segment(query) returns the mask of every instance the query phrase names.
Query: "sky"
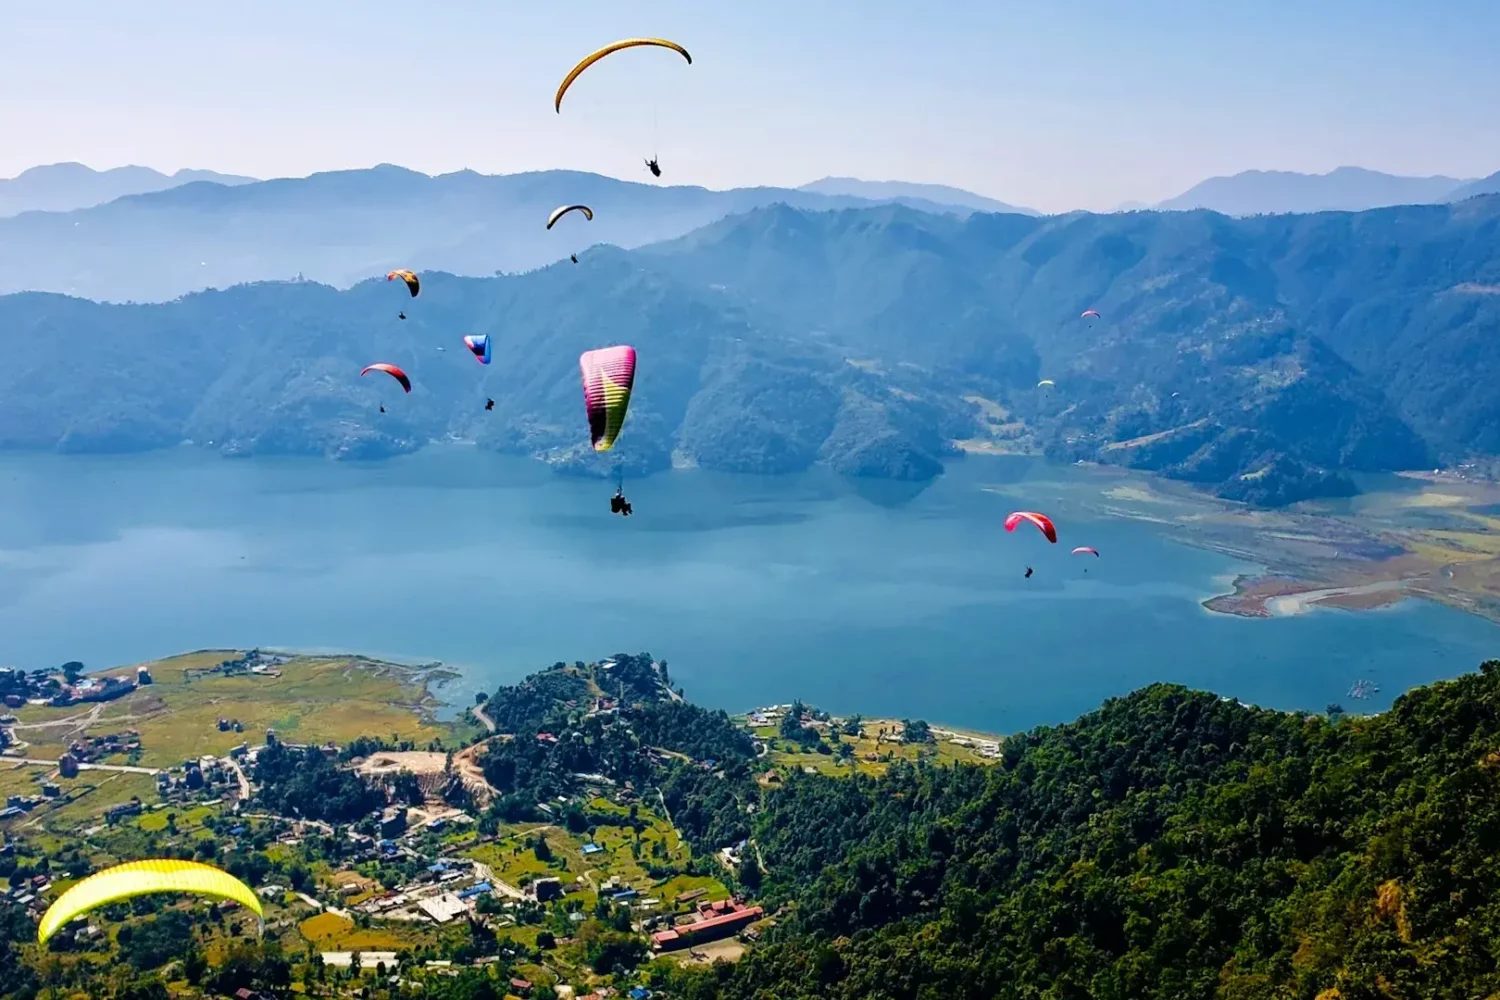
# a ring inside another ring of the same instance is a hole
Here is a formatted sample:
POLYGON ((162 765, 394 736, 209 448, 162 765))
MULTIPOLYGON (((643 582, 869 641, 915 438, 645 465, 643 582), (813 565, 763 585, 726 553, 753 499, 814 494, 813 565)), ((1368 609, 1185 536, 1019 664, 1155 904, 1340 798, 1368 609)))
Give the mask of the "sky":
POLYGON ((467 168, 493 174, 562 167, 639 179, 645 155, 659 154, 668 181, 713 187, 801 184, 826 175, 950 184, 1039 210, 1100 209, 1169 198, 1207 177, 1257 168, 1321 172, 1352 164, 1395 173, 1479 177, 1500 169, 1499 3, 1489 0, 1130 0, 970 0, 758 0, 750 4, 600 0, 524 5, 485 0, 442 0, 417 6, 380 0, 259 0, 254 4, 156 0, 144 7, 107 0, 57 0, 7 9, 0 54, 0 177, 43 163, 76 160, 99 169, 133 163, 168 171, 187 166, 270 178, 393 162, 432 174, 467 168), (578 80, 558 116, 551 95, 571 64, 598 45, 633 34, 672 37, 694 54, 692 67, 665 50, 633 50, 603 61, 578 80))

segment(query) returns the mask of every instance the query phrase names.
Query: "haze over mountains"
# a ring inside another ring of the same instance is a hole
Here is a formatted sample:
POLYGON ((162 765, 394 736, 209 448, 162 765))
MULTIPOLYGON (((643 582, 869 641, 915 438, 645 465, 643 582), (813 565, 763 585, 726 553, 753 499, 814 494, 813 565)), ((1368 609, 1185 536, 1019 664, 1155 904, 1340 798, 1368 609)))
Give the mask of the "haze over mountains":
POLYGON ((228 185, 251 183, 255 178, 219 173, 210 170, 182 169, 168 175, 150 168, 132 165, 97 171, 75 161, 33 167, 10 179, 0 179, 0 217, 31 211, 61 212, 103 204, 123 196, 163 190, 199 181, 228 185))
POLYGON ((928 211, 968 214, 969 208, 896 194, 878 199, 777 188, 708 189, 629 182, 593 174, 561 170, 499 176, 464 171, 435 177, 384 164, 370 169, 333 172, 233 186, 196 182, 164 191, 123 197, 102 206, 66 213, 32 213, 0 221, 0 291, 47 290, 105 300, 161 301, 193 290, 299 275, 343 287, 398 266, 474 275, 531 270, 599 242, 628 247, 673 238, 720 218, 777 202, 813 210, 896 202, 928 211), (591 224, 575 214, 547 232, 543 222, 556 205, 576 202, 592 205, 597 215, 591 224))
POLYGON ((914 183, 898 181, 869 181, 846 177, 827 177, 801 186, 798 190, 831 195, 853 196, 878 201, 899 201, 909 204, 914 201, 924 201, 937 205, 957 206, 980 212, 1009 213, 1028 215, 1040 215, 1035 210, 1010 204, 947 185, 914 183))
POLYGON ((1427 204, 1452 200, 1468 182, 1444 176, 1420 177, 1398 176, 1346 165, 1321 175, 1281 171, 1248 170, 1231 176, 1206 179, 1182 194, 1157 204, 1159 210, 1207 209, 1235 216, 1332 211, 1356 211, 1402 204, 1427 204))
MULTIPOLYGON (((641 353, 639 383, 618 457, 633 474, 685 463, 731 471, 783 472, 821 462, 849 475, 929 478, 962 447, 1128 464, 1201 483, 1228 497, 1271 503, 1352 491, 1346 472, 1419 467, 1500 450, 1500 260, 1500 196, 1453 204, 1237 220, 1205 212, 1057 216, 927 214, 894 204, 827 211, 776 203, 718 220, 678 239, 630 251, 605 246, 530 273, 481 279, 426 272, 421 298, 376 278, 343 291, 310 282, 258 283, 157 305, 115 306, 34 293, 0 298, 8 365, 0 406, 0 446, 110 452, 170 446, 188 439, 236 454, 304 453, 378 457, 451 435, 583 472, 608 473, 585 446, 575 364, 580 350, 611 342, 632 342, 641 353), (416 383, 408 398, 388 378, 356 376, 372 360, 400 363, 416 383), (458 343, 463 333, 490 333, 497 364, 476 366, 458 343), (1104 314, 1092 324, 1078 317, 1089 306, 1104 314)), ((302 184, 194 185, 80 214, 91 219, 166 198, 191 218, 195 203, 249 198, 260 207, 237 217, 247 227, 264 216, 292 230, 334 174, 302 184)), ((361 172, 363 198, 345 201, 345 220, 396 200, 410 228, 447 193, 496 180, 462 175, 431 179, 391 170, 361 172)), ((681 220, 732 194, 646 187, 662 210, 681 220)), ((556 204, 549 174, 502 179, 542 205, 556 204)), ((568 185, 598 184, 602 198, 641 186, 576 174, 568 185)), ((374 234, 347 228, 344 247, 374 234)), ((474 223, 481 235, 500 231, 499 223, 474 223)))
MULTIPOLYGON (((640 183, 567 170, 491 176, 465 171, 435 177, 391 165, 262 181, 198 171, 180 171, 170 177, 138 166, 95 172, 74 163, 34 169, 0 185, 0 205, 59 206, 103 202, 67 211, 32 212, 0 220, 0 292, 43 290, 114 301, 160 301, 203 288, 301 276, 342 287, 402 265, 476 276, 532 270, 599 242, 630 248, 680 236, 724 217, 777 203, 813 211, 896 203, 925 212, 963 216, 973 212, 1037 214, 963 189, 940 185, 830 177, 794 189, 766 187, 714 191, 697 187, 640 183), (591 224, 574 215, 550 233, 540 223, 553 206, 582 201, 598 210, 591 224)), ((1350 167, 1321 176, 1255 171, 1207 181, 1158 207, 1174 210, 1198 205, 1236 216, 1437 202, 1500 189, 1500 174, 1474 183, 1445 178, 1403 178, 1350 167)))

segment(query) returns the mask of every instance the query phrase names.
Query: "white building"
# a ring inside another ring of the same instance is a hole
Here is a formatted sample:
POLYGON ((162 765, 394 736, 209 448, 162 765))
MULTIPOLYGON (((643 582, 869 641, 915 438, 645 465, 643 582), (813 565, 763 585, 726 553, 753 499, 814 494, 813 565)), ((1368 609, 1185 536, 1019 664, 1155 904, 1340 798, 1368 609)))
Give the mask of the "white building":
POLYGON ((468 908, 465 902, 452 893, 444 893, 438 897, 419 901, 418 906, 432 919, 439 924, 443 924, 468 913, 468 908))

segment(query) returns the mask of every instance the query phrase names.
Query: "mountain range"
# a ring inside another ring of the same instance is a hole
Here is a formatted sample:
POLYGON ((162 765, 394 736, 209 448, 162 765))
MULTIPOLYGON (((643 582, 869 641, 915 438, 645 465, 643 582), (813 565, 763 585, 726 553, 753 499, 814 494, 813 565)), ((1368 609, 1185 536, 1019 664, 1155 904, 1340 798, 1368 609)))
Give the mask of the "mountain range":
MULTIPOLYGON (((376 458, 453 436, 496 450, 535 455, 564 470, 607 475, 616 460, 634 474, 690 464, 731 471, 788 472, 820 462, 846 474, 925 480, 963 450, 1010 450, 1129 465, 1200 483, 1227 497, 1271 504, 1354 490, 1345 473, 1419 467, 1466 456, 1500 454, 1500 288, 1500 196, 1442 205, 1236 220, 1207 212, 1059 216, 925 214, 896 204, 821 212, 778 203, 719 220, 677 239, 630 251, 604 246, 529 273, 481 279, 426 272, 420 298, 379 278, 342 290, 309 281, 254 283, 150 305, 109 305, 37 292, 0 298, 0 325, 8 360, 0 402, 0 446, 85 451, 137 450, 194 441, 234 454, 305 453, 376 458), (623 341, 639 348, 640 372, 625 436, 606 462, 584 440, 575 360, 583 349, 623 341), (478 367, 458 342, 463 333, 490 333, 497 363, 478 367), (376 359, 405 366, 416 386, 408 397, 385 375, 356 376, 376 359)), ((238 189, 190 184, 176 194, 221 197, 238 189)))
POLYGON ((778 188, 709 189, 630 182, 583 172, 553 171, 495 176, 466 171, 433 177, 389 164, 368 169, 333 172, 233 186, 197 182, 158 192, 126 196, 101 206, 65 213, 31 213, 0 221, 0 291, 44 290, 115 301, 158 301, 208 287, 300 276, 343 287, 400 266, 479 276, 536 269, 596 243, 632 247, 678 236, 719 218, 777 202, 813 210, 899 202, 926 211, 968 214, 969 208, 900 195, 879 199, 778 188), (543 225, 553 207, 580 202, 593 206, 594 222, 572 215, 549 232, 543 225))
MULTIPOLYGON (((759 187, 724 190, 630 182, 582 172, 552 171, 494 176, 467 171, 431 176, 391 165, 263 181, 184 170, 170 177, 137 166, 96 173, 75 163, 31 170, 11 181, 0 181, 0 205, 102 203, 69 211, 31 212, 0 220, 0 292, 43 290, 113 301, 160 301, 205 288, 300 276, 343 287, 399 266, 477 276, 529 271, 601 242, 631 248, 674 238, 728 216, 781 202, 797 209, 824 210, 897 204, 930 213, 966 216, 973 213, 1036 214, 971 192, 942 185, 827 177, 798 188, 759 187), (555 206, 579 201, 597 210, 593 223, 574 214, 548 232, 541 223, 555 206), (131 187, 143 189, 114 198, 112 193, 131 187)), ((1500 189, 1500 175, 1472 183, 1446 178, 1402 178, 1351 167, 1320 176, 1256 171, 1209 180, 1158 207, 1169 210, 1200 206, 1237 216, 1442 202, 1500 189)))
POLYGON ((219 173, 209 170, 181 169, 170 175, 142 166, 127 166, 97 171, 75 161, 30 168, 14 178, 0 180, 0 218, 30 211, 62 212, 104 204, 123 196, 164 190, 195 182, 208 182, 229 186, 255 182, 255 178, 219 173))
POLYGON ((948 185, 903 182, 899 181, 871 181, 845 177, 827 177, 801 186, 797 190, 829 195, 858 197, 876 201, 900 202, 918 207, 914 202, 925 202, 933 205, 962 207, 971 211, 1039 215, 1035 210, 1016 206, 948 185))
POLYGON ((1346 165, 1325 174, 1254 170, 1204 180, 1182 194, 1157 204, 1159 210, 1207 209, 1233 216, 1363 210, 1396 205, 1437 203, 1469 196, 1461 193, 1469 181, 1442 176, 1420 177, 1398 176, 1346 165))

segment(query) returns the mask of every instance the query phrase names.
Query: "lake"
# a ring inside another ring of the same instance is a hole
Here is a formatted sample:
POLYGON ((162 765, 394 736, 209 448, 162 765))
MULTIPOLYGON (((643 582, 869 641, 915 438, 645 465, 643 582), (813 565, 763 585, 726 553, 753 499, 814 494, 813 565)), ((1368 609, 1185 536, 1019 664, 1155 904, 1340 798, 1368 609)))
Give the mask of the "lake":
POLYGON ((31 669, 77 659, 97 668, 203 647, 266 647, 363 652, 404 661, 442 660, 465 674, 444 692, 457 702, 554 662, 650 650, 695 702, 737 710, 798 697, 832 711, 914 717, 1002 732, 1068 719, 1151 681, 1175 681, 1273 707, 1380 709, 1405 688, 1463 672, 1500 653, 1500 626, 1419 600, 1368 613, 1323 609, 1285 619, 1251 620, 1207 612, 1199 604, 1251 566, 1181 543, 1180 529, 1090 511, 1105 485, 1086 471, 1022 458, 967 459, 925 490, 894 483, 851 483, 826 473, 760 478, 681 470, 625 484, 636 513, 627 520, 607 512, 612 483, 561 478, 529 460, 446 446, 381 463, 336 463, 313 459, 228 460, 188 449, 142 456, 0 455, 0 630, 4 662, 31 669), (1000 522, 1016 506, 1037 506, 1057 518, 1061 544, 1050 546, 1033 528, 1007 535, 1000 522), (1383 693, 1363 703, 1344 697, 1356 678, 1378 679, 1383 693), (1093 545, 1103 557, 1068 556, 1073 545, 1093 545))

